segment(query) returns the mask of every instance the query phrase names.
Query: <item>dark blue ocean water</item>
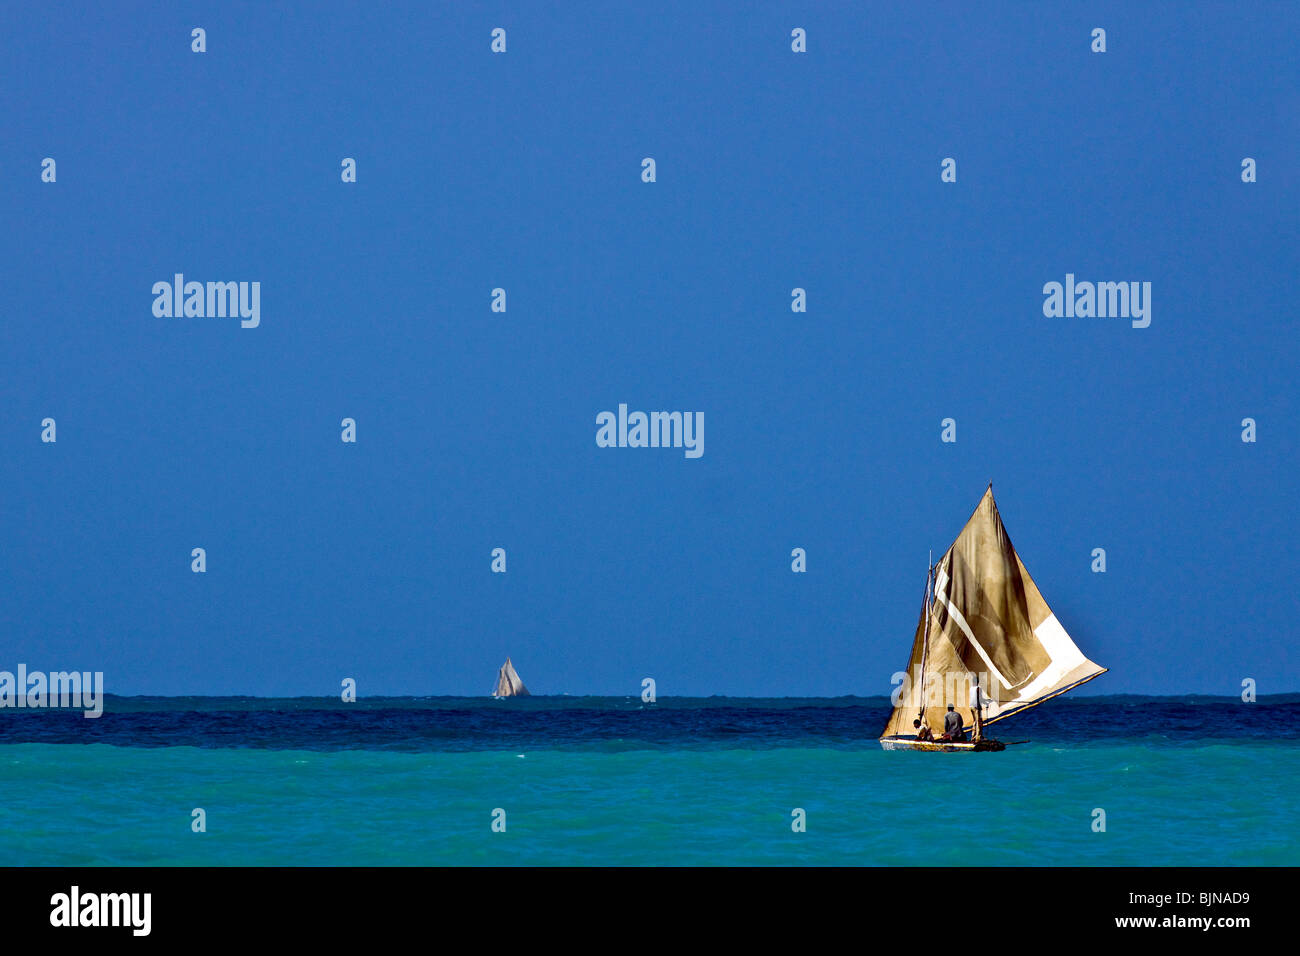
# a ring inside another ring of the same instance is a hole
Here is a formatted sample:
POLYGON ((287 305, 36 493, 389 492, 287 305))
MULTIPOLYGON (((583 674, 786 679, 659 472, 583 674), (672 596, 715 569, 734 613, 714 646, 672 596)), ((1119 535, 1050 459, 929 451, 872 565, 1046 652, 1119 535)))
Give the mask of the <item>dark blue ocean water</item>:
POLYGON ((0 835, 12 864, 783 864, 1295 864, 1300 861, 1300 694, 1244 703, 1235 698, 1079 697, 1052 701, 989 728, 1003 741, 1029 741, 998 754, 885 754, 875 740, 890 710, 886 699, 664 699, 543 697, 504 701, 462 698, 317 699, 195 698, 109 698, 103 716, 92 720, 70 711, 0 709, 0 835), (191 829, 194 808, 204 809, 207 832, 191 829), (791 829, 802 809, 806 831, 791 829), (504 814, 505 832, 491 829, 504 814))

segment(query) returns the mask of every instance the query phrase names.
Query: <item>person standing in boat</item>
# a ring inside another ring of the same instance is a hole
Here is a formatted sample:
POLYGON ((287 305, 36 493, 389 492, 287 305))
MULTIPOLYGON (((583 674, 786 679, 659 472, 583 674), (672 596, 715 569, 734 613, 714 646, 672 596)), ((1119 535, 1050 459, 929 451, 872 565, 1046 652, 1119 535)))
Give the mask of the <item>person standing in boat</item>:
POLYGON ((938 739, 943 742, 965 742, 965 734, 963 726, 963 720, 960 714, 956 712, 953 704, 948 704, 947 712, 944 717, 944 734, 938 739))

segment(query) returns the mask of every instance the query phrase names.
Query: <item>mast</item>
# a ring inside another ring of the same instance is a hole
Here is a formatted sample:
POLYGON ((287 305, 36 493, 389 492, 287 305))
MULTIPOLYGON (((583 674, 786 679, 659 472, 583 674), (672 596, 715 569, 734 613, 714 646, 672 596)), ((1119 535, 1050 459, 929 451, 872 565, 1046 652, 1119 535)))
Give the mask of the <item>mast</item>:
POLYGON ((923 602, 924 630, 920 680, 920 699, 918 707, 918 714, 924 722, 925 710, 925 676, 928 652, 928 640, 930 621, 931 587, 934 569, 931 550, 929 554, 929 565, 927 571, 927 577, 923 602))

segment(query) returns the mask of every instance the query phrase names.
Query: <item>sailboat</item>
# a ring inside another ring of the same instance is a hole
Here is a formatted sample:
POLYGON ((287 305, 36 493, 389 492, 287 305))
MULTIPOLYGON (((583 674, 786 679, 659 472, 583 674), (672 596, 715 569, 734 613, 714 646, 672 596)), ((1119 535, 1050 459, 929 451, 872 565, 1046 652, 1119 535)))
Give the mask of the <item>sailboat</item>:
POLYGON ((991 484, 950 549, 928 568, 925 595, 901 694, 879 741, 883 749, 958 752, 999 751, 1006 748, 1002 742, 985 737, 984 728, 1072 689, 1107 671, 1083 655, 1051 611, 1011 543, 994 500, 991 484), (940 741, 949 703, 973 736, 940 741), (931 729, 934 740, 919 740, 914 721, 919 718, 931 729))
POLYGON ((511 659, 507 657, 506 661, 499 670, 496 686, 492 694, 494 698, 531 696, 529 692, 512 665, 511 659))

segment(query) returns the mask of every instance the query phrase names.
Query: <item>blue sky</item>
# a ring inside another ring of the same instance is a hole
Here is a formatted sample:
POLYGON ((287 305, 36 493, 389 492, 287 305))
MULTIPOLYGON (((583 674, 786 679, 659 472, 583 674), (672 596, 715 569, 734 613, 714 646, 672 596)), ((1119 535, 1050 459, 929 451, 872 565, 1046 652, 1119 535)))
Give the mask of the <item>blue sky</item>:
POLYGON ((300 9, 226 3, 8 10, 0 41, 5 321, 0 324, 0 667, 103 670, 110 693, 334 694, 345 676, 364 694, 487 694, 507 653, 534 692, 635 694, 651 675, 661 694, 822 695, 887 693, 909 650, 928 556, 951 543, 990 479, 1013 541, 1058 616, 1086 654, 1112 671, 1079 692, 1236 693, 1247 676, 1265 693, 1300 690, 1297 620, 1297 123, 1295 5, 964 4, 565 5, 562 12, 485 5, 309 4, 300 9), (706 454, 595 446, 595 415, 619 406, 704 412, 706 454), (261 281, 261 324, 153 317, 151 285, 178 272, 198 281, 261 281), (1043 283, 1078 279, 1152 282, 1152 323, 1043 316, 1043 283), (489 573, 492 548, 507 548, 508 573, 489 573), (340 182, 341 158, 357 158, 358 183, 340 182), (494 26, 507 28, 507 54, 488 51, 494 26), (807 289, 808 313, 790 312, 791 288, 807 289), (807 549, 808 573, 790 572, 791 548, 807 549), (790 52, 793 27, 807 29, 809 53, 790 52), (508 313, 488 310, 493 287, 507 289, 508 313), (940 160, 957 159, 958 182, 940 183, 940 160), (207 573, 190 572, 191 548, 207 549, 207 573), (341 443, 339 422, 356 418, 358 443, 341 443), (207 53, 190 52, 192 27, 207 29, 207 53), (1106 28, 1108 53, 1089 51, 1094 26, 1106 28), (957 420, 957 443, 939 442, 942 418, 957 420), (1259 422, 1256 444, 1239 440, 1244 416, 1259 422), (1245 156, 1258 160, 1258 183, 1239 180, 1245 156), (44 156, 57 159, 57 183, 39 181, 44 156), (44 417, 57 419, 57 444, 39 441, 44 417), (1107 549, 1107 573, 1089 571, 1094 547, 1107 549), (640 182, 645 156, 657 160, 657 183, 640 182))

